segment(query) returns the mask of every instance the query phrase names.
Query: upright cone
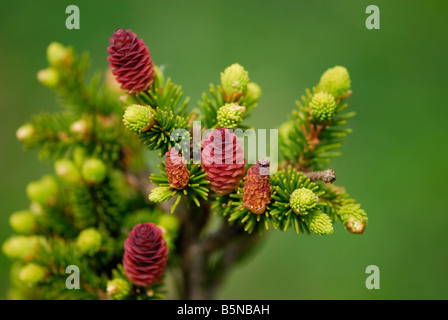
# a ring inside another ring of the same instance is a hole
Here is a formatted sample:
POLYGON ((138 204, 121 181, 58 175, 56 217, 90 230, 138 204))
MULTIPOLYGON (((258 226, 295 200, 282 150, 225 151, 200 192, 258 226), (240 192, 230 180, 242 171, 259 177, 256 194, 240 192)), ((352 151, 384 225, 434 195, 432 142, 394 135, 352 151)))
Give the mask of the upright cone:
POLYGON ((125 251, 123 259, 123 264, 125 273, 131 282, 138 286, 149 287, 161 281, 166 266, 168 250, 165 240, 162 234, 162 230, 152 223, 144 223, 135 226, 124 243, 125 251))
POLYGON ((244 207, 250 211, 255 214, 261 214, 265 212, 266 206, 271 200, 271 184, 269 180, 269 175, 270 165, 268 159, 264 159, 259 161, 250 168, 245 178, 244 185, 244 192, 243 197, 244 207))
POLYGON ((179 189, 183 189, 188 183, 190 175, 190 173, 179 152, 172 148, 166 153, 166 162, 165 167, 169 183, 171 188, 179 189))
POLYGON ((201 165, 207 175, 207 178, 210 182, 210 188, 215 192, 219 194, 224 195, 231 193, 238 185, 240 180, 244 177, 246 160, 244 158, 244 152, 240 143, 236 141, 237 137, 227 129, 221 128, 209 133, 208 137, 204 142, 204 147, 201 154, 202 161, 201 165))
POLYGON ((149 50, 145 45, 142 39, 139 39, 136 34, 129 30, 125 30, 120 28, 115 30, 113 37, 110 38, 110 45, 108 48, 109 55, 108 60, 112 69, 112 73, 117 77, 117 81, 121 84, 121 88, 132 93, 144 91, 152 84, 154 77, 154 69, 153 62, 149 54, 149 50))

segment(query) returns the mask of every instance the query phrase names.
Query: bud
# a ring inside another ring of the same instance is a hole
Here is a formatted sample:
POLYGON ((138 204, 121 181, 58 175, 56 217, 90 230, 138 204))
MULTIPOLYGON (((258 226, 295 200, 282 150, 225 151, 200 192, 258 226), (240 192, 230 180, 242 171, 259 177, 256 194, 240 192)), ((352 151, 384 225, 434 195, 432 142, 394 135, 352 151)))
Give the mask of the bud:
POLYGON ((366 225, 364 220, 363 219, 359 220, 353 217, 348 217, 346 222, 345 224, 346 228, 350 233, 357 234, 361 234, 364 232, 366 225))
POLYGON ((49 67, 51 68, 44 69, 39 71, 37 75, 38 81, 40 82, 49 88, 53 88, 57 86, 59 82, 59 74, 57 70, 53 68, 49 67))
POLYGON ((316 194, 312 190, 305 188, 302 188, 294 190, 290 197, 290 205, 294 212, 302 215, 306 215, 317 206, 317 202, 318 198, 316 194))
POLYGON ((221 84, 226 94, 226 101, 232 100, 232 98, 236 97, 246 91, 249 80, 248 72, 239 64, 235 63, 225 69, 221 74, 221 84))
POLYGON ((36 228, 36 220, 34 214, 29 211, 25 210, 21 211, 19 211, 14 213, 10 216, 9 221, 11 227, 16 233, 21 234, 30 234, 34 232, 36 228))
POLYGON ((318 235, 327 235, 333 233, 333 225, 331 220, 329 216, 326 214, 319 212, 318 212, 310 214, 307 218, 308 218, 308 225, 309 229, 318 235))
POLYGON ((95 184, 99 184, 105 179, 107 171, 106 164, 105 166, 104 162, 98 159, 93 158, 85 161, 84 162, 82 168, 82 176, 88 183, 95 184))
POLYGON ((147 131, 153 127, 155 123, 154 112, 152 108, 147 106, 137 105, 134 104, 126 108, 125 112, 123 116, 123 121, 126 127, 130 130, 134 132, 139 133, 147 131))
POLYGON ((86 149, 80 146, 76 146, 74 150, 73 151, 73 161, 76 167, 82 167, 86 157, 86 149))
POLYGON ((309 105, 311 110, 311 114, 317 121, 322 122, 330 120, 334 117, 336 107, 336 103, 334 97, 330 94, 326 92, 319 92, 314 95, 309 105))
POLYGON ((68 53, 69 53, 68 49, 61 44, 57 42, 53 42, 48 46, 47 51, 47 57, 48 61, 51 66, 56 67, 62 66, 68 57, 68 53))
POLYGON ((16 131, 16 136, 18 140, 24 143, 31 141, 35 134, 35 129, 33 125, 31 124, 26 124, 22 126, 16 131))
POLYGON ((318 91, 325 91, 331 94, 336 98, 340 97, 348 93, 351 86, 351 82, 349 74, 346 68, 342 66, 336 66, 325 71, 323 75, 321 76, 320 81, 317 87, 318 91))
POLYGON ((177 216, 169 214, 163 214, 160 218, 157 225, 162 228, 166 230, 169 234, 175 234, 177 231, 179 227, 179 221, 177 217, 177 216))
POLYGON ((79 172, 73 162, 67 159, 62 159, 55 162, 55 170, 58 177, 65 182, 72 183, 77 183, 81 181, 81 177, 79 172))
POLYGON ((43 205, 52 205, 56 201, 58 190, 58 185, 55 179, 51 176, 48 175, 37 181, 32 182, 27 185, 26 191, 28 196, 31 201, 35 201, 43 205))
POLYGON ((102 243, 102 237, 100 233, 95 229, 94 228, 90 228, 82 231, 78 236, 76 243, 77 248, 80 249, 81 252, 86 255, 92 256, 96 253, 100 251, 102 243))
POLYGON ((244 106, 240 106, 236 103, 230 103, 218 108, 217 115, 218 127, 232 129, 237 128, 242 121, 243 120, 243 116, 246 110, 244 106))
POLYGON ((88 126, 86 120, 82 119, 79 120, 71 124, 70 128, 70 132, 78 135, 82 137, 83 136, 88 132, 88 126))
POLYGON ((115 300, 123 300, 127 298, 130 294, 131 288, 131 284, 126 280, 122 278, 114 278, 116 279, 109 280, 107 283, 107 293, 115 300))
POLYGON ((33 252, 39 241, 37 237, 33 236, 29 237, 30 236, 15 236, 8 239, 3 243, 2 248, 3 253, 10 259, 22 259, 30 256, 33 252))
POLYGON ((247 86, 246 97, 251 100, 256 101, 261 97, 261 93, 262 93, 260 86, 254 82, 249 82, 247 86))
POLYGON ((19 275, 19 280, 29 286, 32 286, 42 281, 45 277, 45 270, 43 267, 33 263, 29 263, 20 270, 19 275))

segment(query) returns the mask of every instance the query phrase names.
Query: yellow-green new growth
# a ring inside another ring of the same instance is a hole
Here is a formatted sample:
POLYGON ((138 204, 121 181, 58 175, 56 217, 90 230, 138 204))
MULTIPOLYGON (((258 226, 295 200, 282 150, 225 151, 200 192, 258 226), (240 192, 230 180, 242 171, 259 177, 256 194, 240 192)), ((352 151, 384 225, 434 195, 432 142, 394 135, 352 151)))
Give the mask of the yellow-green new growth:
POLYGON ((32 212, 25 210, 21 211, 19 211, 12 214, 9 219, 9 222, 12 228, 16 233, 21 234, 29 234, 33 232, 35 230, 36 226, 36 221, 35 216, 32 212))
POLYGON ((106 290, 109 295, 115 300, 123 300, 127 298, 130 294, 131 290, 131 285, 129 282, 122 278, 114 278, 116 279, 109 280, 107 283, 107 288, 106 290))
POLYGON ((316 213, 311 214, 307 217, 308 219, 308 223, 309 229, 313 232, 318 235, 327 235, 333 233, 334 230, 332 222, 329 216, 326 214, 320 212, 316 212, 316 213))
POLYGON ((84 161, 81 172, 83 177, 88 183, 95 184, 101 183, 105 178, 107 173, 107 168, 104 162, 99 159, 92 158, 85 161, 84 161))
POLYGON ((336 106, 336 102, 333 96, 326 92, 319 92, 314 95, 310 103, 311 114, 317 121, 322 122, 332 119, 335 113, 336 106))
POLYGON ((37 75, 38 81, 49 88, 53 88, 57 86, 59 83, 60 78, 59 76, 59 72, 54 68, 50 67, 39 71, 37 75))
POLYGON ((217 122, 219 128, 226 128, 233 129, 238 127, 242 120, 246 109, 244 106, 240 106, 236 103, 229 103, 219 108, 217 115, 217 122))
POLYGON ((2 248, 4 254, 11 259, 22 259, 30 256, 34 251, 39 242, 39 238, 35 236, 15 236, 10 238, 3 243, 2 248))
POLYGON ((71 160, 67 159, 62 159, 55 162, 55 171, 58 177, 62 179, 64 181, 70 183, 77 183, 81 181, 81 176, 78 169, 77 169, 75 165, 71 160))
POLYGON ((25 284, 29 286, 32 286, 42 281, 45 277, 45 269, 41 266, 34 263, 29 263, 20 270, 19 275, 19 280, 21 281, 25 284))
POLYGON ((79 235, 76 241, 76 245, 77 247, 83 254, 92 256, 96 253, 100 251, 102 243, 102 237, 100 233, 95 229, 94 228, 90 228, 82 231, 79 235))
POLYGON ((221 84, 227 95, 229 95, 233 92, 244 92, 246 89, 249 82, 249 76, 247 71, 239 64, 235 63, 225 69, 221 74, 221 84))
POLYGON ((43 205, 52 204, 56 199, 58 192, 58 185, 56 181, 52 176, 46 175, 41 179, 37 181, 32 182, 27 185, 26 191, 28 196, 31 201, 35 201, 43 205))
POLYGON ((325 91, 331 94, 336 98, 340 97, 346 94, 350 90, 351 86, 351 82, 350 77, 348 71, 345 67, 341 66, 336 66, 325 71, 323 75, 321 76, 320 81, 317 87, 318 91, 325 91))
POLYGON ((139 105, 134 104, 126 108, 125 112, 123 116, 123 121, 126 127, 133 132, 140 133, 148 130, 155 124, 154 113, 153 109, 150 107, 139 105))
POLYGON ((251 100, 256 101, 261 97, 262 90, 261 89, 259 85, 254 82, 249 82, 247 86, 246 97, 251 100))
POLYGON ((172 197, 172 192, 171 188, 167 187, 158 187, 154 189, 153 189, 149 196, 149 200, 154 202, 159 203, 163 202, 167 200, 172 197))
POLYGON ((64 46, 61 44, 57 42, 53 42, 48 46, 47 51, 47 58, 50 65, 54 67, 58 67, 62 65, 67 57, 68 53, 68 49, 64 46))
POLYGON ((312 190, 305 188, 301 188, 294 190, 290 197, 290 205, 294 212, 302 215, 306 215, 317 206, 317 201, 318 197, 312 190))

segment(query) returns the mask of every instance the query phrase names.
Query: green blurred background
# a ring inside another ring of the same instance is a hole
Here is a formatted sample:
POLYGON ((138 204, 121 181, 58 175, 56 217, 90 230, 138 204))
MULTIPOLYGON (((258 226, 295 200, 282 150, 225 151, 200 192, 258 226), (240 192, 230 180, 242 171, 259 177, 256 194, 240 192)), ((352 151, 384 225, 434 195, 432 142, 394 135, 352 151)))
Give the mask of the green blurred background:
MULTIPOLYGON (((349 124, 354 130, 342 148, 343 157, 334 160, 330 166, 337 171, 337 183, 345 186, 350 194, 361 203, 369 215, 369 223, 364 236, 351 235, 339 225, 332 236, 316 237, 297 236, 294 232, 272 232, 256 253, 232 271, 217 298, 229 299, 448 299, 448 214, 446 197, 447 163, 447 102, 448 1, 345 1, 341 0, 323 1, 104 1, 0 1, 0 93, 1 97, 0 136, 0 243, 11 234, 7 216, 27 206, 25 184, 52 170, 51 164, 36 161, 36 151, 23 152, 21 145, 15 138, 15 130, 39 110, 57 110, 56 100, 51 92, 36 82, 36 72, 46 66, 45 49, 52 40, 75 46, 78 51, 90 50, 94 68, 106 69, 108 40, 116 27, 130 28, 144 39, 156 64, 166 66, 166 73, 183 86, 185 94, 192 96, 193 106, 210 82, 218 83, 220 71, 235 61, 250 71, 250 77, 262 87, 263 93, 258 109, 249 123, 259 128, 274 128, 281 124, 295 106, 294 101, 309 87, 317 83, 322 72, 335 64, 345 65, 351 73, 353 94, 348 106, 358 114, 349 124), (65 8, 72 3, 78 5, 81 13, 81 30, 65 29, 65 8), (381 30, 366 30, 366 6, 377 4, 381 11, 381 30), (381 290, 366 290, 366 266, 378 265, 381 272, 381 290)), ((10 263, 0 253, 0 298, 6 297, 10 263)))

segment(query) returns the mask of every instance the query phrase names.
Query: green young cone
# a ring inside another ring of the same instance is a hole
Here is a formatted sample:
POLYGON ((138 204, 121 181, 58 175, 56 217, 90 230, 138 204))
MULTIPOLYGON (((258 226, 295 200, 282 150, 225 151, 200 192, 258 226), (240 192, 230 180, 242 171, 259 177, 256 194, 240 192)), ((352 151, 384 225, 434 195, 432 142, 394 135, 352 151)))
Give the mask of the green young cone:
POLYGON ((25 210, 17 212, 14 213, 10 216, 9 221, 11 227, 16 233, 21 234, 30 234, 34 232, 36 228, 36 221, 35 216, 32 212, 25 210))
POLYGON ((217 114, 218 128, 224 128, 233 129, 237 127, 242 122, 243 116, 245 112, 245 107, 239 105, 235 103, 229 103, 219 108, 217 114))
POLYGON ((132 105, 127 107, 123 116, 123 122, 128 129, 134 132, 139 133, 149 130, 155 123, 154 116, 154 110, 150 107, 139 105, 132 105))
POLYGON ((41 179, 37 181, 32 182, 27 185, 26 191, 28 196, 31 201, 35 201, 43 205, 52 204, 56 200, 59 188, 57 182, 52 176, 46 175, 41 179))
POLYGON ((332 233, 334 231, 332 222, 329 216, 326 214, 319 212, 315 212, 307 216, 308 226, 311 231, 318 235, 328 235, 332 233))
POLYGON ((311 114, 317 121, 322 122, 330 120, 334 117, 336 106, 336 102, 333 96, 326 92, 319 92, 314 95, 310 103, 311 114))
POLYGON ((42 281, 45 277, 45 269, 41 266, 33 263, 29 263, 22 268, 19 273, 19 280, 25 284, 29 286, 32 286, 42 281))
POLYGON ((105 163, 102 161, 98 159, 93 158, 85 161, 84 162, 82 168, 82 177, 89 183, 94 184, 98 184, 102 182, 105 178, 107 173, 107 169, 105 163))
POLYGON ((341 66, 337 66, 328 69, 324 72, 317 87, 318 91, 325 91, 331 94, 336 98, 340 97, 346 94, 350 90, 351 86, 351 82, 350 77, 348 71, 345 67, 341 66))
POLYGON ((221 84, 227 95, 229 95, 233 92, 244 92, 246 89, 249 82, 249 76, 247 71, 239 64, 235 63, 225 69, 221 74, 221 84))
POLYGON ((100 233, 95 229, 94 228, 90 228, 82 231, 79 235, 76 241, 76 245, 77 247, 83 254, 91 256, 100 251, 102 243, 102 237, 100 233))
POLYGON ((314 192, 309 189, 305 188, 301 188, 294 190, 290 197, 290 205, 294 212, 302 215, 306 215, 317 206, 317 196, 314 192))

